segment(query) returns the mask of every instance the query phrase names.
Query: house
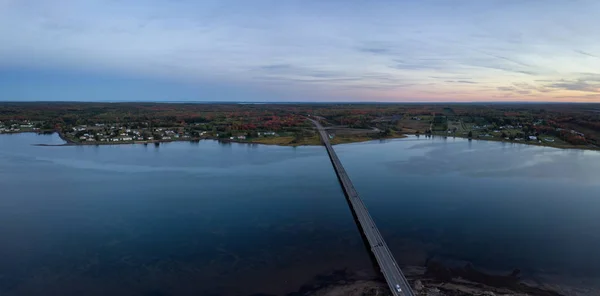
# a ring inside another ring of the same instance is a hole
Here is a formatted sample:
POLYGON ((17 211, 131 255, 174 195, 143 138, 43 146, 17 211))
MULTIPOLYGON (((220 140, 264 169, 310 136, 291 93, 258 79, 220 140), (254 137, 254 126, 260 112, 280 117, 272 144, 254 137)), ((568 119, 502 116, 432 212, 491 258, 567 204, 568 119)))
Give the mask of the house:
POLYGON ((244 135, 236 137, 240 140, 246 140, 246 136, 242 136, 244 135))
POLYGON ((570 134, 577 134, 579 136, 584 137, 584 134, 576 131, 574 130, 569 131, 572 133, 570 134))
POLYGON ((230 140, 234 140, 234 137, 230 137, 230 140))
POLYGON ((122 141, 131 141, 134 140, 130 137, 124 137, 123 136, 122 141))
POLYGON ((537 140, 537 137, 535 136, 529 136, 529 139, 532 140, 537 140))

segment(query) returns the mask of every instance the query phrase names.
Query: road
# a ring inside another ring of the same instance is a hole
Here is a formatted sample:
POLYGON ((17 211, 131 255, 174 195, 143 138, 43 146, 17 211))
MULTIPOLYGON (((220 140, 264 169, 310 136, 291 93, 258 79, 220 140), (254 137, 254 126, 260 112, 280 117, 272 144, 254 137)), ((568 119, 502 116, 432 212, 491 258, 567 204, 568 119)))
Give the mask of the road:
POLYGON ((323 143, 330 157, 336 173, 351 206, 351 210, 356 214, 361 228, 367 240, 373 254, 394 296, 415 296, 408 282, 404 276, 368 211, 362 200, 359 196, 329 141, 329 137, 324 129, 318 121, 309 119, 317 128, 323 143), (401 287, 398 290, 397 286, 401 287))

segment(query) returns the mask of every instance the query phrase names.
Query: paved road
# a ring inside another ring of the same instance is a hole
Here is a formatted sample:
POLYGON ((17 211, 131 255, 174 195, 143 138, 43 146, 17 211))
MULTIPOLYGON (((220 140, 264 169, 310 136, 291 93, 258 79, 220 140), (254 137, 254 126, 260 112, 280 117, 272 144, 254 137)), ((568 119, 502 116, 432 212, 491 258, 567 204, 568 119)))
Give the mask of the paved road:
POLYGON ((317 128, 323 143, 326 148, 344 191, 351 205, 352 210, 356 215, 362 229, 380 268, 394 296, 414 296, 409 284, 395 260, 392 254, 371 217, 366 207, 359 196, 329 141, 329 137, 323 127, 315 120, 309 119, 317 128), (396 287, 400 286, 400 290, 396 287))

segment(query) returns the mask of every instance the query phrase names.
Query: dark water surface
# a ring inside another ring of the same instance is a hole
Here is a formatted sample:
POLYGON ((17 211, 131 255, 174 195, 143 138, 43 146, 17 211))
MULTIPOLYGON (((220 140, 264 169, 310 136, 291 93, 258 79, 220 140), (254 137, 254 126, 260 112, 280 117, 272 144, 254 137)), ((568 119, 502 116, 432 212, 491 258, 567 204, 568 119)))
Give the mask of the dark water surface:
MULTIPOLYGON (((168 143, 159 147, 138 145, 47 147, 31 146, 42 143, 62 143, 56 135, 17 134, 0 136, 0 295, 250 295, 256 293, 284 294, 295 291, 318 275, 341 269, 372 273, 372 266, 323 147, 284 147, 219 143, 211 141, 168 143)), ((600 278, 600 152, 564 150, 490 142, 470 142, 465 140, 409 138, 400 140, 334 146, 393 252, 401 263, 419 265, 429 256, 473 262, 477 266, 491 270, 506 270, 519 267, 527 274, 546 274, 600 278)))

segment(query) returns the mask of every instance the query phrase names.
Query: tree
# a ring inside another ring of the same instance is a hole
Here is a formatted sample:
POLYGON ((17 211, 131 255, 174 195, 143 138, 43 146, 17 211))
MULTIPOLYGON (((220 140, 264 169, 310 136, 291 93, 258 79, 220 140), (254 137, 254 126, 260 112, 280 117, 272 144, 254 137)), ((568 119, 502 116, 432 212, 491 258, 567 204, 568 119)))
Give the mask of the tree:
POLYGON ((296 143, 300 143, 304 138, 304 136, 302 132, 300 130, 299 132, 295 132, 294 135, 294 140, 291 142, 296 143))
POLYGON ((468 136, 468 138, 472 138, 473 136, 473 135, 472 131, 469 131, 468 136))

